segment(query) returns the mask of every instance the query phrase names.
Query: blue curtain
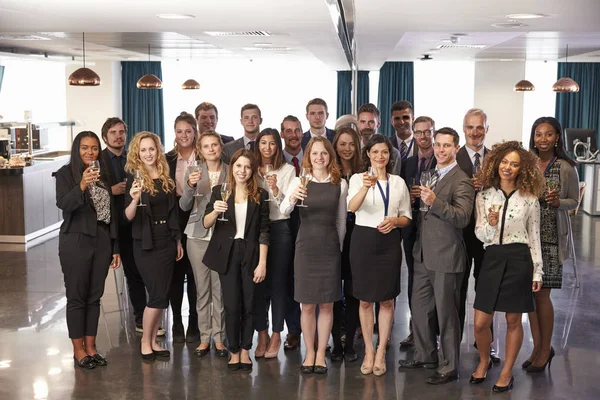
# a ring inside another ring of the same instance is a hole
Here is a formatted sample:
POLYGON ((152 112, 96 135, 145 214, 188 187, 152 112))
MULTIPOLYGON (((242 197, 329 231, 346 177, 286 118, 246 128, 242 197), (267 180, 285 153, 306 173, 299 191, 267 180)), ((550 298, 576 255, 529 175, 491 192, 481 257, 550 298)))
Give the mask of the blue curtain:
MULTIPOLYGON (((352 71, 337 71, 337 78, 338 83, 337 90, 337 118, 343 115, 350 114, 352 111, 351 97, 352 81, 352 71)), ((361 105, 369 102, 369 71, 358 71, 358 81, 357 108, 361 105)))
POLYGON ((144 75, 150 73, 155 75, 162 80, 162 71, 160 62, 121 62, 122 68, 122 103, 123 119, 128 126, 128 142, 137 133, 141 131, 149 131, 155 133, 161 138, 161 142, 165 145, 164 140, 164 115, 163 96, 162 89, 138 89, 136 85, 137 81, 144 75))
POLYGON ((559 121, 563 128, 578 128, 591 129, 595 130, 597 135, 600 124, 600 63, 558 63, 558 68, 557 79, 564 77, 569 77, 579 84, 580 91, 576 93, 556 93, 556 101, 555 116, 559 121))
POLYGON ((379 82, 378 107, 381 113, 381 125, 378 132, 387 136, 392 136, 394 132, 390 122, 391 113, 390 111, 392 103, 402 100, 406 100, 412 103, 414 108, 414 67, 413 62, 385 62, 380 71, 379 82))
POLYGON ((4 72, 5 67, 0 65, 0 94, 1 92, 2 84, 4 72))

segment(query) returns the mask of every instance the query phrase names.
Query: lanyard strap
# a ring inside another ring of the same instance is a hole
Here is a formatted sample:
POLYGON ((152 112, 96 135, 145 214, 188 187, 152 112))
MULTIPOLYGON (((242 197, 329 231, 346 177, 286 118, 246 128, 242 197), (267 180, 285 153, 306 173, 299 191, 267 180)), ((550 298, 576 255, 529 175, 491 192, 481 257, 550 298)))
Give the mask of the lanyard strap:
POLYGON ((544 175, 545 177, 554 162, 555 161, 557 157, 555 156, 553 156, 550 161, 547 165, 544 171, 544 175))
POLYGON ((410 143, 410 144, 407 149, 406 156, 409 157, 409 155, 413 146, 414 142, 414 136, 413 138, 410 143))
POLYGON ((387 217, 388 215, 390 193, 389 182, 389 174, 386 174, 387 181, 386 182, 386 191, 385 195, 384 192, 379 182, 380 181, 377 181, 377 185, 383 199, 384 205, 384 217, 387 217))

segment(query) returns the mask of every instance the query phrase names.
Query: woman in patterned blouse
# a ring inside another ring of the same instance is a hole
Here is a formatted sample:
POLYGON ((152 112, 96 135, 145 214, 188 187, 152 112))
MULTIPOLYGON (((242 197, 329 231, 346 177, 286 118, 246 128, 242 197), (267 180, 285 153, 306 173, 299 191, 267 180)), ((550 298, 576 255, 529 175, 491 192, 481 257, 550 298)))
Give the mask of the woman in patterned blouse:
POLYGON ((476 290, 474 322, 475 337, 481 359, 469 382, 476 384, 484 381, 492 364, 490 357, 491 332, 490 328, 495 311, 505 312, 507 325, 506 344, 506 356, 504 366, 493 388, 496 393, 510 390, 513 385, 512 369, 523 341, 522 314, 534 311, 534 299, 532 293, 541 290, 542 270, 542 258, 540 240, 540 209, 538 199, 543 190, 543 177, 537 166, 538 159, 534 154, 523 149, 517 141, 511 141, 499 145, 486 156, 479 178, 483 188, 476 198, 476 236, 484 243, 485 253, 476 290))

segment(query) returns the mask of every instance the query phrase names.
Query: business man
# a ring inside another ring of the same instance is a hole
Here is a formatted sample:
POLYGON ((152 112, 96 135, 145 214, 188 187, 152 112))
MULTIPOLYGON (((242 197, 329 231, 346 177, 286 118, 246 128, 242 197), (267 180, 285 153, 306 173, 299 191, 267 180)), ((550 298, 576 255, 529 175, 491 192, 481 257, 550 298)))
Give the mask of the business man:
POLYGON ((392 104, 391 111, 391 123, 395 131, 395 135, 393 136, 391 141, 394 147, 400 151, 402 161, 406 160, 407 158, 417 154, 413 132, 414 113, 412 104, 408 101, 402 100, 392 104))
MULTIPOLYGON (((412 305, 411 301, 413 277, 414 266, 413 249, 416 238, 417 227, 420 203, 419 199, 420 191, 416 186, 420 179, 421 172, 435 168, 436 164, 432 143, 433 133, 435 130, 435 121, 431 118, 426 116, 422 116, 415 119, 414 126, 414 130, 415 142, 418 148, 418 154, 407 158, 403 163, 401 172, 401 176, 405 181, 411 190, 411 199, 413 214, 412 221, 414 222, 401 230, 403 247, 407 266, 408 274, 407 290, 409 309, 410 311, 412 305), (415 188, 411 187, 415 183, 415 188)), ((414 346, 414 341, 411 321, 409 337, 400 342, 400 348, 406 348, 414 346)))
MULTIPOLYGON (((208 130, 216 131, 218 120, 218 111, 217 107, 213 104, 209 102, 202 102, 196 107, 195 112, 195 117, 197 121, 199 136, 203 133, 208 130)), ((234 141, 234 137, 219 134, 223 143, 225 144, 234 141)))
POLYGON ((306 117, 309 122, 309 130, 304 133, 301 144, 302 149, 304 149, 312 137, 325 136, 332 143, 335 135, 335 131, 328 129, 325 125, 329 116, 327 104, 322 98, 314 98, 307 103, 306 110, 306 117))
MULTIPOLYGON (((376 134, 381 123, 380 118, 380 112, 374 104, 370 103, 367 103, 360 106, 358 110, 358 120, 357 122, 358 132, 361 138, 361 149, 365 146, 370 137, 376 134)), ((393 149, 390 155, 391 174, 400 175, 402 166, 400 154, 397 149, 393 149)))
MULTIPOLYGON (((483 160, 489 150, 484 146, 485 138, 489 128, 487 116, 481 109, 474 108, 467 111, 463 120, 463 128, 466 144, 457 152, 457 161, 460 167, 468 177, 472 179, 476 191, 480 190, 481 188, 474 176, 475 171, 483 165, 483 160)), ((476 236, 474 231, 475 227, 475 212, 474 210, 469 224, 463 231, 463 235, 467 250, 467 264, 461 287, 460 309, 459 313, 461 324, 461 338, 464 327, 466 316, 466 305, 471 266, 473 265, 473 274, 476 285, 484 255, 483 243, 476 236)), ((490 353, 493 363, 499 363, 500 359, 492 346, 491 346, 490 353)))
POLYGON ((240 122, 244 130, 244 135, 243 137, 226 144, 223 149, 223 161, 229 165, 231 158, 236 151, 240 149, 245 148, 254 153, 255 141, 257 136, 260 131, 260 126, 262 123, 262 119, 261 112, 258 106, 254 104, 246 104, 241 109, 241 117, 240 122))
POLYGON ((459 314, 460 287, 465 269, 467 255, 461 230, 467 226, 470 220, 474 201, 474 185, 456 163, 456 154, 459 149, 459 134, 451 128, 443 128, 436 131, 434 138, 434 154, 437 162, 431 187, 420 186, 421 202, 430 207, 428 211, 420 213, 417 236, 413 251, 413 256, 415 260, 412 292, 413 330, 415 345, 413 360, 399 360, 400 368, 437 368, 436 373, 427 379, 427 383, 435 385, 444 384, 458 379, 458 368, 461 336, 459 314), (439 330, 440 340, 440 352, 443 358, 439 359, 436 334, 439 330))

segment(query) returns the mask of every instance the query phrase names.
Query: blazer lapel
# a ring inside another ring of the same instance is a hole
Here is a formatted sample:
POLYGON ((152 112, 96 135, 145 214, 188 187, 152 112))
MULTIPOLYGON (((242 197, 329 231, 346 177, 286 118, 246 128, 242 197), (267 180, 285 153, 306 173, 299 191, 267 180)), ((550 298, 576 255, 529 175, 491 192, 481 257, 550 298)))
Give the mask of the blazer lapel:
POLYGON ((433 191, 436 195, 452 180, 452 176, 456 173, 458 167, 459 169, 460 167, 461 166, 457 165, 449 171, 443 178, 443 179, 439 180, 435 187, 433 191))
POLYGON ((232 190, 230 196, 227 201, 228 208, 226 212, 224 213, 226 214, 230 224, 233 224, 235 230, 236 223, 235 214, 235 190, 232 190))
POLYGON ((462 170, 467 174, 469 178, 471 178, 473 174, 473 167, 472 163, 465 146, 464 146, 457 152, 457 156, 456 158, 457 162, 462 170))
POLYGON ((258 207, 256 203, 249 197, 247 200, 247 209, 245 225, 244 237, 246 237, 246 232, 248 232, 253 216, 256 211, 258 207))

